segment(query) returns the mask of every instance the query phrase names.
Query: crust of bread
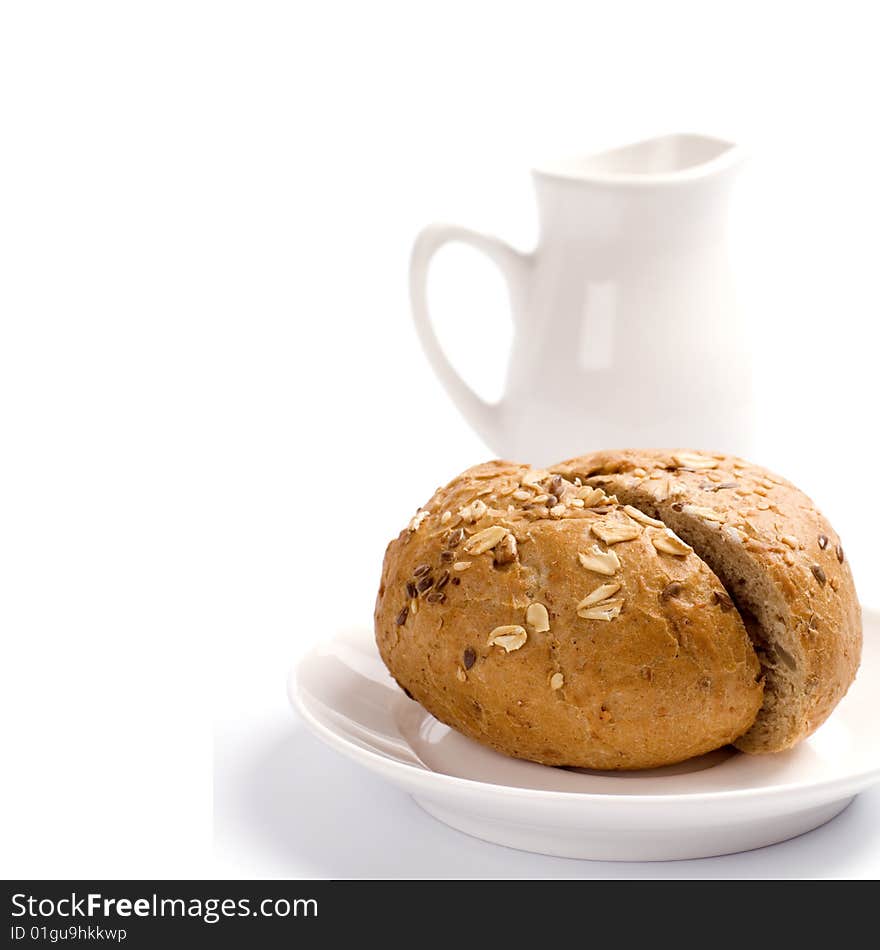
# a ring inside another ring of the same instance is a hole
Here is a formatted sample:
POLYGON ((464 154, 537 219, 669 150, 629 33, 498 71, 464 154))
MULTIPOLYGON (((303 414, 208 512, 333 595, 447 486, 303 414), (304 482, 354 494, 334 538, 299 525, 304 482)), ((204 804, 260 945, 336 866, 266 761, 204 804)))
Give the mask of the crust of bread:
POLYGON ((666 523, 696 551, 722 581, 748 628, 765 677, 764 703, 752 727, 734 743, 749 753, 774 752, 792 747, 823 723, 851 685, 860 661, 862 637, 860 608, 851 573, 839 537, 811 500, 788 481, 767 470, 736 457, 683 450, 621 451, 593 453, 559 465, 553 470, 604 488, 621 500, 666 523))
POLYGON ((694 553, 665 554, 653 541, 664 529, 630 516, 618 502, 568 478, 509 462, 493 462, 470 469, 439 490, 386 550, 375 614, 376 640, 383 660, 402 689, 444 723, 500 752, 549 765, 609 769, 638 769, 674 763, 723 746, 749 730, 762 703, 760 667, 743 622, 713 571, 694 553), (584 566, 579 555, 598 553, 606 574, 584 566), (546 607, 549 629, 544 631, 543 612, 532 604, 546 607), (615 533, 632 536, 615 541, 615 533))

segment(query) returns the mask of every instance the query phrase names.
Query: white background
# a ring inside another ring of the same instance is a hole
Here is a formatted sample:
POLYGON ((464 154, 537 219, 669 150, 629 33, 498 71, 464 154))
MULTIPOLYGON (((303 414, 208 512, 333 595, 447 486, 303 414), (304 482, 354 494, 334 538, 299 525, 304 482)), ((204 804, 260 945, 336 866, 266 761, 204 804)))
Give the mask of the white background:
MULTIPOLYGON (((733 214, 750 313, 760 335, 761 459, 798 481, 819 501, 843 536, 864 602, 878 603, 876 538, 878 246, 880 134, 876 113, 880 73, 870 4, 558 3, 6 3, 0 13, 0 588, 3 874, 10 876, 609 876, 867 876, 880 874, 880 791, 865 794, 839 819, 808 837, 743 856, 669 865, 600 865, 529 856, 475 842, 434 823, 402 795, 315 743, 287 711, 283 680, 294 655, 342 622, 368 622, 384 544, 439 483, 486 455, 433 380, 409 323, 405 278, 409 245, 418 227, 437 216, 496 231, 526 249, 536 236, 527 167, 534 158, 601 148, 668 131, 702 131, 745 143, 755 156, 733 214)), ((504 292, 496 272, 468 252, 447 251, 434 268, 435 312, 459 365, 491 395, 503 380, 504 292)))

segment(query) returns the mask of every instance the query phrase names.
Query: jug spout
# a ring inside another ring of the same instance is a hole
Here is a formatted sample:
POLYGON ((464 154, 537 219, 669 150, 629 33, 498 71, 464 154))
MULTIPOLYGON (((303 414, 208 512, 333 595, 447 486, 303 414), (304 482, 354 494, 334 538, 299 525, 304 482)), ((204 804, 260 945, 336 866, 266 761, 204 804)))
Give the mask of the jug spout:
POLYGON ((706 179, 736 167, 743 159, 741 147, 726 140, 698 134, 679 133, 648 139, 592 155, 545 162, 535 167, 535 174, 540 177, 559 178, 609 186, 668 185, 706 179))
POLYGON ((715 242, 724 235, 728 195, 744 158, 743 150, 732 142, 699 134, 674 134, 646 140, 600 153, 550 162, 534 168, 540 228, 539 244, 566 242, 586 242, 595 254, 596 248, 652 247, 715 242))

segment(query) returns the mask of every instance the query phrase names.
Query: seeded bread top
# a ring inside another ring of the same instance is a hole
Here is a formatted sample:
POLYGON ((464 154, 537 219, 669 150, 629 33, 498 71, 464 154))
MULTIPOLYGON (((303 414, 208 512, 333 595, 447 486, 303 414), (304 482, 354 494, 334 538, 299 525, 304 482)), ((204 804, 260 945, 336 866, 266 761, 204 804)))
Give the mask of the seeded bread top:
POLYGON ((492 462, 472 468, 439 490, 387 549, 376 607, 376 633, 381 655, 400 685, 442 721, 504 752, 548 764, 604 768, 638 768, 678 761, 725 744, 748 729, 761 702, 759 667, 742 622, 717 578, 684 542, 659 521, 575 477, 506 462, 492 462))
MULTIPOLYGON (((473 467, 438 491, 424 507, 419 508, 400 538, 407 539, 418 532, 420 537, 441 534, 443 563, 461 563, 468 558, 491 552, 495 567, 511 563, 517 559, 518 546, 529 539, 531 528, 539 522, 576 519, 588 522, 594 548, 598 550, 645 535, 656 553, 685 558, 692 553, 690 548, 660 521, 629 505, 624 505, 597 485, 588 485, 579 477, 502 461, 492 461, 473 467)), ((585 560, 596 555, 580 552, 585 560)))

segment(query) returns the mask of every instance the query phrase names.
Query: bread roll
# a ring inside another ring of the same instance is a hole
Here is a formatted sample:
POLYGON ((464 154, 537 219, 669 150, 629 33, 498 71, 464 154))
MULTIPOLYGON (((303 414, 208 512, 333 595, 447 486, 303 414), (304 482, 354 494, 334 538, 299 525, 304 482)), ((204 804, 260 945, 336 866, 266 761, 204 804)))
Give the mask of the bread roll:
POLYGON ((567 472, 553 473, 503 461, 473 467, 437 492, 386 550, 375 614, 376 637, 381 656, 399 685, 443 723, 504 753, 550 765, 610 769, 636 769, 673 763, 723 746, 748 732, 762 703, 761 668, 741 616, 712 569, 668 528, 567 472))
POLYGON ((568 478, 577 478, 615 494, 619 500, 663 521, 687 543, 722 581, 747 627, 764 675, 764 703, 752 727, 736 740, 737 747, 749 753, 774 752, 791 747, 823 723, 852 683, 860 661, 862 632, 859 603, 840 539, 812 501, 792 484, 765 469, 731 456, 680 450, 600 452, 569 461, 553 469, 568 478))

